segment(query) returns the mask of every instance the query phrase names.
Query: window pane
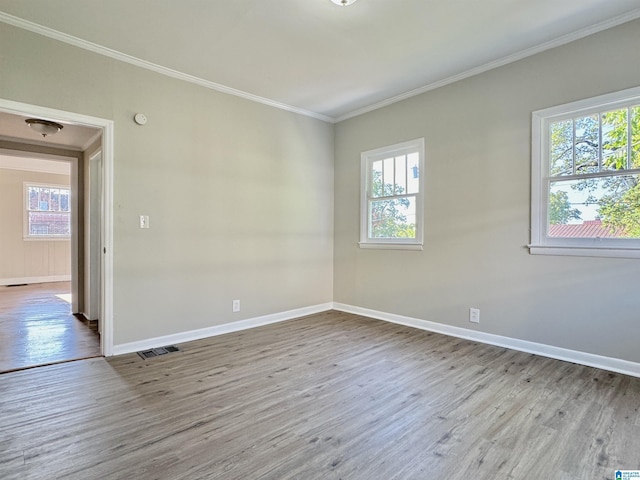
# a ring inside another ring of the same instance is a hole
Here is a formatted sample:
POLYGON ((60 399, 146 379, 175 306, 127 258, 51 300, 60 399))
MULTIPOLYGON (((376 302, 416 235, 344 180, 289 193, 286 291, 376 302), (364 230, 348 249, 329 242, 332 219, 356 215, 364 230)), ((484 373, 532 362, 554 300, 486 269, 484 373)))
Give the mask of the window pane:
POLYGON ((575 173, 579 174, 598 172, 599 146, 599 114, 576 118, 575 121, 575 173))
POLYGON ((70 236, 70 213, 46 212, 29 212, 29 235, 33 235, 36 236, 41 235, 70 236))
POLYGON ((38 210, 43 211, 49 211, 50 207, 50 188, 39 187, 39 199, 38 210))
POLYGON ((371 197, 375 198, 383 196, 382 183, 382 161, 376 161, 372 163, 371 182, 370 190, 371 192, 371 197))
POLYGON ((394 194, 394 176, 395 172, 394 163, 394 158, 388 158, 383 161, 383 196, 390 196, 394 194))
POLYGON ((38 209, 39 189, 34 187, 28 187, 29 206, 29 210, 36 210, 38 209))
POLYGON ((407 189, 407 193, 412 194, 419 192, 419 178, 420 174, 419 169, 419 153, 412 153, 407 156, 407 168, 408 172, 407 189))
POLYGON ((370 238, 415 238, 416 206, 416 200, 414 196, 406 198, 383 200, 375 200, 370 202, 370 238))
POLYGON ((559 122, 550 123, 550 176, 567 175, 573 174, 573 120, 567 120, 559 122))
POLYGON ((403 155, 395 158, 395 188, 394 195, 403 195, 406 191, 407 172, 406 170, 406 156, 403 155))
POLYGON ((65 212, 69 212, 70 210, 69 198, 70 194, 69 190, 61 190, 60 199, 60 210, 65 212))
POLYGON ((50 208, 51 211, 59 211, 60 209, 60 190, 58 189, 51 189, 50 192, 51 203, 50 208))
POLYGON ((631 125, 632 139, 631 152, 632 150, 631 168, 640 168, 640 105, 631 108, 631 125))
POLYGON ((602 116, 602 164, 603 170, 618 170, 627 168, 627 139, 628 135, 627 108, 604 113, 602 116))
POLYGON ((614 175, 606 177, 602 177, 579 180, 552 182, 549 189, 548 226, 547 232, 549 237, 580 238, 640 238, 640 179, 638 175, 614 175))

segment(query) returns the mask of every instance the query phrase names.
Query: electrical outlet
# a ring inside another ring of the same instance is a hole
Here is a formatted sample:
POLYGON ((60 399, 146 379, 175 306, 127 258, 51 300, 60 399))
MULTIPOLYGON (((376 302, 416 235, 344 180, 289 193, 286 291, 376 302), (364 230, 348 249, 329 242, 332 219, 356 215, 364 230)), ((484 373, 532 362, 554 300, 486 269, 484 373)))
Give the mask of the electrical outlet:
POLYGON ((239 299, 237 300, 233 300, 232 305, 232 311, 235 312, 239 312, 240 310, 240 301, 239 299))
POLYGON ((140 215, 140 228, 143 229, 148 229, 149 227, 149 216, 147 215, 140 215))
POLYGON ((479 324, 480 322, 480 310, 476 308, 470 308, 469 311, 469 320, 470 322, 479 324))

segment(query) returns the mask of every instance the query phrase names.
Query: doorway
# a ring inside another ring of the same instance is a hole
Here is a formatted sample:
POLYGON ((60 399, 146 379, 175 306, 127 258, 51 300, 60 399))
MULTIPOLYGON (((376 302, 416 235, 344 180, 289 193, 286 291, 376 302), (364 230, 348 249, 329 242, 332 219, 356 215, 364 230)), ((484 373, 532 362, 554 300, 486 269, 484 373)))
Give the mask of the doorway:
POLYGON ((25 151, 0 150, 0 373, 31 367, 100 355, 100 341, 94 325, 79 314, 83 307, 79 302, 72 302, 74 292, 72 286, 73 265, 78 266, 78 262, 72 260, 72 244, 84 226, 79 224, 77 184, 72 178, 77 179, 75 163, 79 157, 51 156, 45 158, 44 154, 28 153, 34 147, 14 141, 10 144, 24 147, 25 151))
MULTIPOLYGON (((59 291, 72 286, 73 312, 83 314, 81 320, 85 321, 94 336, 99 325, 101 332, 97 355, 112 355, 113 344, 112 335, 112 219, 113 121, 0 99, 0 148, 21 143, 30 145, 21 149, 36 150, 48 147, 74 149, 86 154, 86 148, 66 144, 63 134, 37 141, 21 138, 16 139, 15 131, 4 120, 3 115, 32 118, 39 118, 61 123, 70 132, 74 129, 88 129, 97 134, 93 139, 94 153, 90 158, 79 155, 74 175, 81 175, 80 181, 72 178, 72 184, 88 186, 87 192, 79 192, 74 196, 77 202, 86 193, 88 201, 76 210, 76 221, 84 229, 82 235, 75 235, 72 244, 73 274, 70 282, 65 285, 65 281, 43 283, 18 290, 13 290, 10 295, 5 295, 14 305, 22 297, 31 295, 37 303, 44 304, 54 298, 47 311, 52 312, 69 307, 66 296, 59 291)), ((80 346, 80 356, 93 356, 93 352, 82 349, 88 345, 77 333, 67 328, 71 345, 80 346)), ((56 339, 55 330, 61 333, 64 328, 53 325, 49 337, 56 339)), ((24 331, 27 338, 29 329, 25 327, 24 331)), ((77 317, 75 326, 81 325, 77 317)))

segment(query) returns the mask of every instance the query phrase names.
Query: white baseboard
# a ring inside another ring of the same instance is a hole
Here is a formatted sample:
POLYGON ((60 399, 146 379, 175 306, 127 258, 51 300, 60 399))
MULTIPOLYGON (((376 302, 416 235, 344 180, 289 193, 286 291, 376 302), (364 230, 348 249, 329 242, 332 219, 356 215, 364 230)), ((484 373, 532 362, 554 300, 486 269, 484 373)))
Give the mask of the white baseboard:
POLYGON ((115 345, 112 354, 117 355, 136 352, 153 348, 196 340, 285 321, 330 310, 332 309, 364 316, 410 327, 515 350, 628 375, 640 378, 640 363, 542 344, 448 325, 410 317, 398 315, 340 303, 332 302, 243 320, 215 326, 115 345))
POLYGON ((113 355, 117 355, 146 350, 153 348, 191 341, 271 324, 286 321, 313 314, 331 310, 333 305, 332 303, 326 303, 287 311, 238 321, 210 327, 188 331, 121 344, 113 346, 113 355))
POLYGON ((399 315, 387 313, 360 307, 334 302, 333 307, 336 310, 365 316, 389 322, 456 337, 525 352, 556 359, 624 374, 640 378, 640 364, 622 359, 597 355, 543 344, 487 333, 399 315))
POLYGON ((53 276, 47 276, 25 277, 8 278, 0 279, 0 286, 26 284, 43 283, 56 282, 71 281, 71 275, 55 275, 53 276))

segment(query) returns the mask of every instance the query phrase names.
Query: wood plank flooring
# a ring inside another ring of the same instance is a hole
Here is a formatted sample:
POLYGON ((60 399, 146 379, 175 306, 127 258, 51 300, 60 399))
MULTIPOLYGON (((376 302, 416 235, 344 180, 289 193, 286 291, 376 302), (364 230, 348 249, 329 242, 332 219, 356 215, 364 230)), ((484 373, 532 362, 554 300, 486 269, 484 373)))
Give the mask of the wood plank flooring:
POLYGON ((99 336, 96 329, 71 314, 70 303, 56 295, 70 295, 71 287, 69 282, 54 282, 10 287, 0 286, 0 373, 35 366, 98 356, 101 354, 99 336))
POLYGON ((4 479, 134 479, 315 480, 487 479, 576 480, 613 479, 615 469, 640 469, 640 379, 386 323, 346 313, 328 312, 273 325, 183 344, 180 352, 145 360, 135 354, 73 362, 0 375, 0 477, 4 479))

